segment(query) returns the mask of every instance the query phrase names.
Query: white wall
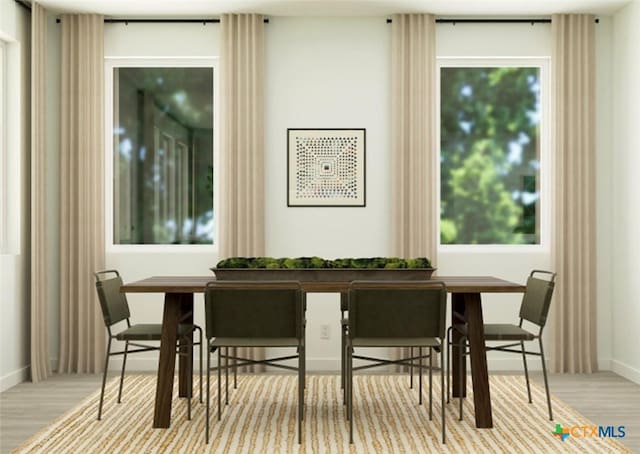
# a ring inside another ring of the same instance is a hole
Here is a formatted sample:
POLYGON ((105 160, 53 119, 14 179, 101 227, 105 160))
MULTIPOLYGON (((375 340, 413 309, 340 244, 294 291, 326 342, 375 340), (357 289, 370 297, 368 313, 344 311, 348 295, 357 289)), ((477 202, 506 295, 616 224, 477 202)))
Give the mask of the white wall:
MULTIPOLYGON (((390 139, 389 134, 390 116, 390 27, 383 18, 298 18, 272 17, 266 28, 266 85, 265 128, 266 134, 265 189, 267 254, 275 256, 319 255, 327 257, 384 255, 390 253, 390 139), (350 127, 367 129, 367 206, 363 208, 287 208, 286 203, 286 128, 317 128, 350 127)), ((602 366, 607 368, 611 356, 609 280, 610 202, 610 104, 608 95, 611 78, 609 67, 611 40, 610 21, 604 17, 597 29, 598 56, 603 63, 598 70, 598 216, 599 274, 599 349, 602 366)), ((444 24, 437 27, 437 57, 496 57, 515 56, 548 57, 551 52, 550 25, 490 24, 444 24)), ((152 24, 108 24, 105 28, 105 53, 107 57, 166 56, 217 57, 219 26, 187 24, 160 25, 152 24)), ((530 269, 551 267, 548 247, 532 251, 495 251, 459 252, 442 250, 439 256, 439 274, 490 274, 523 283, 530 269)), ((218 259, 215 250, 196 252, 108 252, 107 265, 121 270, 128 281, 154 274, 205 274, 218 259)), ((309 299, 308 330, 308 369, 337 369, 339 362, 339 316, 337 295, 312 294, 309 299), (330 324, 330 340, 320 340, 320 326, 330 324)), ((487 295, 485 299, 485 320, 510 321, 516 317, 520 299, 519 295, 487 295)), ((135 320, 160 320, 162 295, 130 295, 135 320)), ((520 359, 496 354, 489 357, 493 369, 520 368, 520 359)), ((156 368, 155 356, 132 363, 145 368, 156 368)), ((201 299, 196 299, 196 320, 203 323, 201 299)))
MULTIPOLYGON (((265 113, 266 151, 265 175, 266 199, 266 254, 272 256, 321 256, 330 258, 354 256, 384 256, 390 253, 390 104, 390 28, 383 18, 272 18, 267 28, 266 66, 266 109, 265 113), (366 128, 366 207, 356 208, 287 208, 286 190, 287 128, 366 128)), ((307 332, 307 369, 339 370, 340 348, 339 296, 335 294, 312 294, 308 299, 307 332), (330 340, 320 340, 320 325, 330 325, 330 340)))
POLYGON ((2 199, 7 202, 7 246, 5 250, 0 251, 0 324, 0 392, 28 378, 29 351, 29 315, 27 279, 29 262, 28 251, 28 205, 29 163, 28 159, 30 110, 29 105, 29 52, 30 32, 28 14, 14 2, 0 2, 0 39, 7 43, 6 49, 7 89, 7 119, 6 140, 7 150, 18 150, 14 153, 8 152, 6 162, 7 194, 1 194, 2 199))
POLYGON ((637 276, 640 272, 640 197, 640 179, 637 174, 640 167, 640 138, 638 131, 640 118, 640 2, 632 2, 613 16, 613 65, 614 71, 612 88, 613 98, 613 144, 611 151, 613 170, 613 192, 610 201, 612 205, 612 248, 614 260, 612 260, 613 356, 612 370, 640 384, 640 351, 637 340, 640 323, 640 281, 637 276))

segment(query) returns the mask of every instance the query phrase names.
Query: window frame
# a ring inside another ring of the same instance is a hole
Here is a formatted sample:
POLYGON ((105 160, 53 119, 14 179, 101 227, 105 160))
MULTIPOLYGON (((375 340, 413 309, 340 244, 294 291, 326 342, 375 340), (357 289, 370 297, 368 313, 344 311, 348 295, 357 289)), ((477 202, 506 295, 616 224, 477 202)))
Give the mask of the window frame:
POLYGON ((551 57, 436 57, 436 141, 438 149, 436 168, 437 192, 437 241, 438 253, 451 253, 524 252, 550 252, 552 200, 550 194, 551 177, 554 171, 550 157, 550 147, 551 143, 550 130, 550 100, 551 96, 550 73, 551 57), (540 167, 539 171, 540 189, 539 197, 538 223, 540 231, 540 242, 536 244, 442 244, 440 228, 441 198, 441 168, 440 164, 441 142, 441 69, 452 67, 463 68, 486 67, 534 67, 540 70, 540 110, 539 141, 540 145, 539 156, 540 167))
POLYGON ((215 210, 219 207, 219 179, 218 175, 219 163, 219 114, 219 98, 218 94, 219 86, 219 58, 213 57, 105 57, 105 72, 104 77, 105 99, 105 180, 104 184, 105 192, 105 247, 107 253, 128 252, 147 252, 151 253, 182 252, 205 252, 209 254, 218 252, 219 211, 215 210), (213 206, 214 220, 213 244, 114 244, 114 192, 113 145, 114 85, 113 75, 116 67, 165 67, 169 68, 184 67, 198 67, 213 68, 213 161, 214 189, 213 206))

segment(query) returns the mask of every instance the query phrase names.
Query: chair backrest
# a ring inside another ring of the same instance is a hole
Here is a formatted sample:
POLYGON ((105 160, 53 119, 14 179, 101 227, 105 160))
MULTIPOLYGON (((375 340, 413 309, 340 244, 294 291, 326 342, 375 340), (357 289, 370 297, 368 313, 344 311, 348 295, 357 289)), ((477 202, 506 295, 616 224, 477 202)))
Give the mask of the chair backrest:
POLYGON ((528 279, 519 314, 520 318, 535 324, 542 328, 546 323, 555 284, 555 279, 556 273, 540 270, 533 270, 528 279), (542 279, 538 277, 534 277, 534 274, 543 274, 548 276, 548 279, 542 279))
POLYGON ((96 287, 105 325, 109 327, 130 317, 130 313, 125 293, 119 292, 122 285, 122 280, 117 270, 106 270, 104 271, 99 271, 94 274, 96 279, 96 287))
POLYGON ((296 338, 301 340, 303 335, 303 293, 300 283, 296 281, 215 281, 209 283, 205 290, 206 337, 210 339, 215 337, 244 338, 296 338))
POLYGON ((436 337, 443 339, 445 335, 445 324, 447 289, 443 282, 435 280, 423 281, 353 281, 349 288, 349 335, 353 338, 399 338, 436 337))

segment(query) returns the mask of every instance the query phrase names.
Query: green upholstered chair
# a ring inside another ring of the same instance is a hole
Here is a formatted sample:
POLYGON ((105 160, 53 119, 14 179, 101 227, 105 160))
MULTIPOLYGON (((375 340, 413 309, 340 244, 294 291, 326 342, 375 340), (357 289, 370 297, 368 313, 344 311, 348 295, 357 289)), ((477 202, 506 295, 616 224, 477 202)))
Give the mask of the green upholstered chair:
MULTIPOLYGON (((98 413, 98 420, 101 420, 107 372, 110 356, 123 355, 123 360, 117 402, 121 402, 127 354, 137 353, 155 350, 159 350, 159 346, 140 344, 138 342, 156 342, 161 340, 162 324, 138 324, 132 325, 130 321, 130 312, 125 293, 120 292, 122 280, 117 270, 103 270, 95 273, 97 291, 105 325, 109 336, 107 347, 98 413), (112 340, 125 341, 125 347, 123 351, 115 352, 111 351, 112 340), (116 324, 126 324, 124 329, 114 334, 112 330, 116 324), (130 350, 130 346, 138 348, 130 350)), ((192 361, 193 345, 200 345, 200 402, 202 402, 202 331, 199 326, 188 324, 181 324, 178 328, 178 339, 182 341, 184 348, 176 353, 187 356, 188 361, 192 361), (193 331, 197 331, 199 335, 198 342, 194 344, 192 337, 193 331)), ((188 399, 188 418, 191 419, 191 394, 188 399)), ((192 389, 191 376, 189 389, 192 389)))
MULTIPOLYGON (((218 351, 218 403, 218 421, 221 417, 221 370, 240 367, 249 364, 263 364, 298 372, 298 442, 301 443, 301 438, 304 398, 305 349, 304 334, 304 294, 298 281, 215 281, 209 283, 205 290, 205 301, 207 352, 206 423, 206 442, 209 443, 209 421, 210 405, 209 390, 211 353, 218 351), (239 347, 290 347, 295 349, 297 354, 261 360, 248 359, 228 355, 228 349, 239 347), (298 367, 276 363, 298 358, 298 367), (234 361, 230 366, 228 360, 234 361)), ((228 372, 226 386, 228 399, 228 372)))
MULTIPOLYGON (((349 289, 349 308, 348 329, 346 341, 345 388, 350 435, 350 443, 353 443, 353 371, 393 364, 413 365, 419 372, 419 403, 422 404, 422 370, 428 367, 422 365, 423 358, 429 357, 429 419, 432 420, 432 358, 435 350, 440 352, 441 360, 444 361, 445 320, 447 291, 444 282, 433 280, 425 281, 353 281, 349 289), (356 350, 379 347, 410 347, 417 348, 419 353, 417 358, 406 358, 398 360, 389 360, 354 354, 356 350), (371 363, 361 366, 353 367, 353 359, 365 360, 371 363), (427 349, 428 355, 422 352, 427 349)), ((441 367, 442 435, 442 442, 445 443, 445 409, 444 372, 441 367)))
MULTIPOLYGON (((514 353, 522 355, 529 404, 532 402, 526 357, 526 355, 540 356, 541 360, 548 408, 549 420, 553 418, 542 338, 542 333, 546 323, 555 284, 556 273, 540 270, 533 270, 528 277, 525 291, 520 308, 518 324, 484 324, 484 342, 504 342, 500 345, 484 347, 487 351, 491 350, 514 353), (525 350, 524 342, 537 340, 539 345, 539 353, 525 350), (536 334, 523 327, 526 321, 538 329, 536 334)), ((460 356, 460 361, 464 361, 467 351, 467 328, 465 324, 451 326, 447 333, 447 343, 450 347, 463 349, 460 356), (459 344, 453 344, 450 340, 450 332, 452 328, 461 332, 462 336, 459 344)), ((462 396, 460 396, 460 421, 463 417, 462 396)), ((447 377, 449 377, 450 360, 448 359, 447 367, 447 377)), ((447 383, 447 400, 449 400, 449 383, 447 383)), ((450 351, 447 358, 451 357, 450 351)))

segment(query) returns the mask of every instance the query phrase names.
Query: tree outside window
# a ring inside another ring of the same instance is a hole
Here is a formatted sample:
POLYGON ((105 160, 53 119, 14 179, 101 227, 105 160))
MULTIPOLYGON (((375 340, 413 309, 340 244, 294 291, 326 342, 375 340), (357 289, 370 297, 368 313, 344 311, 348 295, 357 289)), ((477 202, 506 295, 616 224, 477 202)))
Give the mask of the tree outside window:
POLYGON ((441 214, 440 227, 441 244, 540 244, 539 216, 540 124, 540 69, 536 67, 442 67, 440 75, 441 103, 441 214))

